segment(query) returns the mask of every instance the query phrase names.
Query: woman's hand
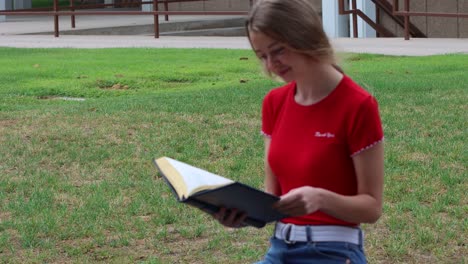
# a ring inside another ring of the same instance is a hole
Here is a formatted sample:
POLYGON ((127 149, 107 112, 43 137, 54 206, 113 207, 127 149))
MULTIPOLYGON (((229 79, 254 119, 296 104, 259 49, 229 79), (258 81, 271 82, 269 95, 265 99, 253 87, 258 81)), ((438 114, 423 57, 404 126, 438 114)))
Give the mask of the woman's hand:
POLYGON ((223 207, 216 213, 212 216, 217 220, 223 225, 227 227, 236 228, 245 227, 244 220, 245 220, 247 216, 246 214, 242 212, 238 212, 238 210, 236 209, 227 209, 223 207))
POLYGON ((294 189, 290 191, 286 194, 282 196, 280 200, 275 204, 275 208, 279 211, 287 215, 292 216, 300 216, 310 214, 320 209, 322 201, 322 197, 323 189, 316 188, 308 186, 305 186, 294 189))

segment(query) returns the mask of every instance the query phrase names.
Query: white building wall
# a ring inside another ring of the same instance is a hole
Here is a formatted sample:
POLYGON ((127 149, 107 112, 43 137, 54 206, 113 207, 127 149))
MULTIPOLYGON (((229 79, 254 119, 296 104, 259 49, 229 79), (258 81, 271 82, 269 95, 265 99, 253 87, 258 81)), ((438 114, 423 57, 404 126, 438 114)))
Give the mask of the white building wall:
POLYGON ((349 16, 343 15, 339 15, 339 8, 338 1, 322 0, 322 21, 324 29, 328 37, 331 38, 348 37, 350 36, 349 23, 349 16))
MULTIPOLYGON (((6 5, 6 0, 0 0, 0 10, 7 10, 6 5)), ((6 16, 2 15, 0 15, 0 22, 2 22, 6 21, 6 16)))

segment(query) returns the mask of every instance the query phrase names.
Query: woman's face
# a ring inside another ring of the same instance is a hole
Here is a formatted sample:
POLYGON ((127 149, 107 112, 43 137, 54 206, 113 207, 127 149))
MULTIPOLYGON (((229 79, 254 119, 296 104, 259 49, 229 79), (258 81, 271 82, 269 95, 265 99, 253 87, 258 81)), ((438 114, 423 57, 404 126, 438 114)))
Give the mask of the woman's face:
POLYGON ((284 80, 286 83, 302 77, 307 71, 310 59, 304 55, 294 51, 286 44, 273 39, 266 35, 260 32, 249 32, 249 36, 253 49, 257 56, 262 62, 265 68, 270 72, 284 80))

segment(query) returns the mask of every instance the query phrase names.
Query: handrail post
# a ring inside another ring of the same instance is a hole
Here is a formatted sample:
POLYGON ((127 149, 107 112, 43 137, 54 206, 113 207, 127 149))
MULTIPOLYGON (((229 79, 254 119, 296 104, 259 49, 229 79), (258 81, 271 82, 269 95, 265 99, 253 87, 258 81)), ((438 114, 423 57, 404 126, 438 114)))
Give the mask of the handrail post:
POLYGON ((339 14, 345 14, 344 1, 345 0, 338 0, 338 6, 339 14))
MULTIPOLYGON (((156 13, 154 13, 154 28, 155 38, 159 38, 159 15, 156 13)), ((158 11, 158 0, 153 0, 153 11, 158 11)))
POLYGON ((353 29, 353 36, 354 38, 358 38, 358 34, 357 17, 357 7, 356 0, 352 0, 352 11, 353 29))
POLYGON ((54 0, 53 4, 54 14, 54 35, 55 37, 59 37, 59 24, 58 7, 58 0, 54 0))
MULTIPOLYGON (((169 11, 168 8, 169 10, 169 6, 167 1, 164 2, 165 11, 169 11)), ((169 21, 169 16, 167 13, 165 16, 165 21, 169 21)))
MULTIPOLYGON (((75 15, 73 15, 75 14, 71 15, 71 27, 74 28, 75 28, 75 15)), ((74 4, 74 0, 70 0, 70 11, 74 12, 75 11, 74 4)))
POLYGON ((409 17, 410 5, 409 0, 405 0, 404 5, 406 6, 404 6, 406 14, 404 18, 404 22, 405 40, 409 40, 410 38, 409 29, 410 15, 409 17))
MULTIPOLYGON (((377 25, 381 25, 380 18, 380 8, 376 5, 375 9, 376 13, 376 21, 375 21, 377 25)), ((376 37, 380 37, 380 33, 378 30, 376 33, 376 37)))

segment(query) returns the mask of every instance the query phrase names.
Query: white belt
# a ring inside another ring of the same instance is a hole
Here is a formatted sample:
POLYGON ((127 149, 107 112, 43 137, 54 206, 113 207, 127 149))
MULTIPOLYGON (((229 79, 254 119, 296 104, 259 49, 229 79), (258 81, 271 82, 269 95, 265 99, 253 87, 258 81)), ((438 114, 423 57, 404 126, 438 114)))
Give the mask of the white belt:
POLYGON ((275 237, 284 241, 289 244, 297 242, 346 242, 358 245, 362 245, 362 232, 360 228, 332 225, 322 225, 318 226, 308 225, 304 226, 291 224, 286 224, 281 222, 277 222, 275 228, 275 237))

